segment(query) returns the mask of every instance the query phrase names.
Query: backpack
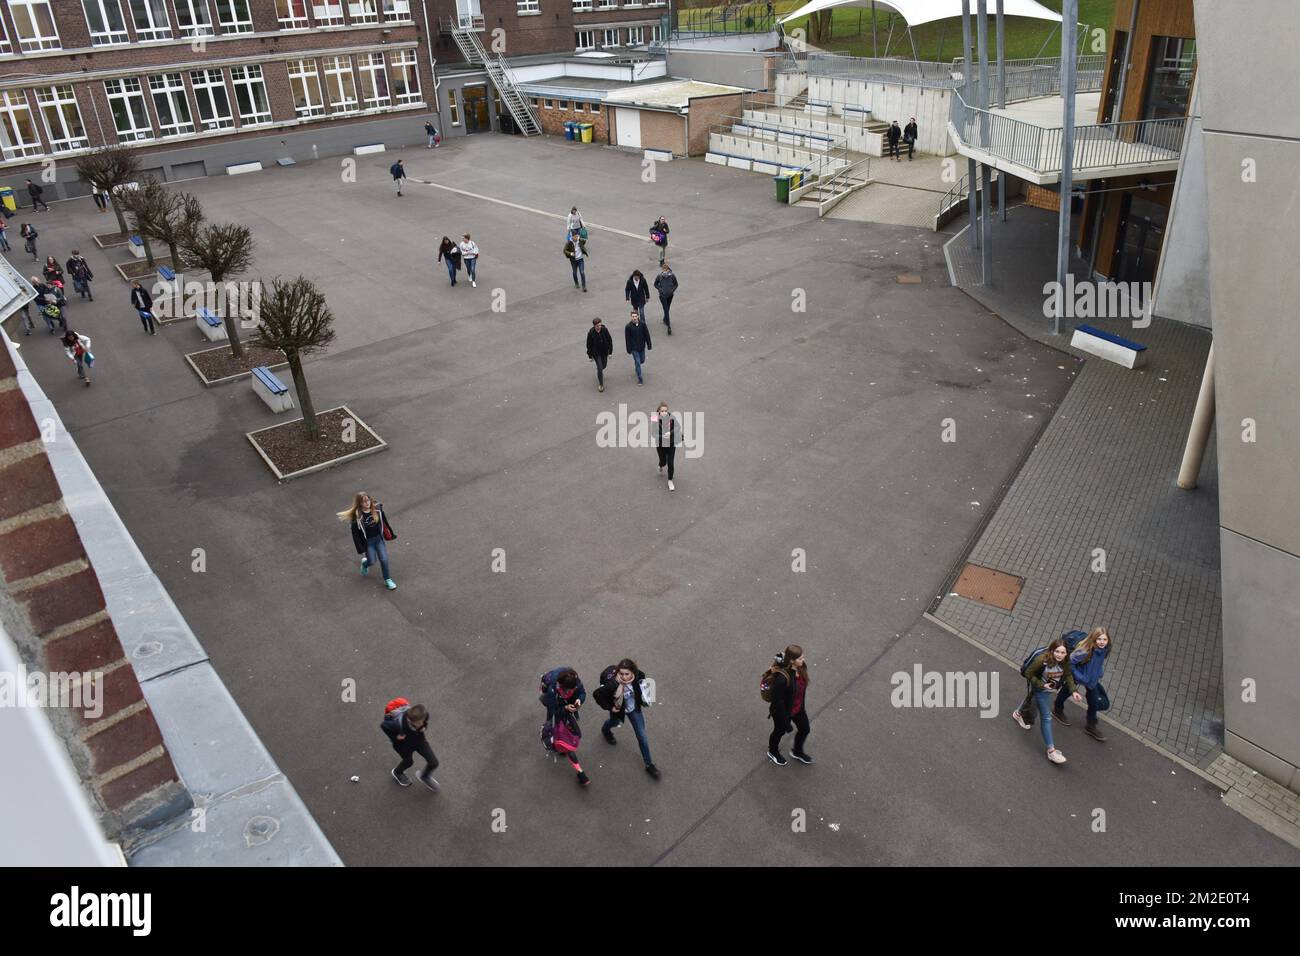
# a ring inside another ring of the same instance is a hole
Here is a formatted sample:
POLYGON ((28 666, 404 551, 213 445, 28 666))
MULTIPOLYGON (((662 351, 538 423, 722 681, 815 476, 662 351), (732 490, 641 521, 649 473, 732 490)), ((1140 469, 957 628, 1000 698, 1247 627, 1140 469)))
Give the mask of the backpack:
POLYGON ((388 702, 385 706, 384 713, 388 715, 399 709, 410 707, 408 700, 402 697, 396 697, 388 702))
POLYGON ((394 178, 398 178, 402 175, 402 171, 398 163, 394 163, 390 168, 390 173, 394 178))
MULTIPOLYGON (((1086 637, 1086 632, 1078 630, 1073 630, 1064 634, 1062 638, 1066 646, 1068 653, 1072 653, 1079 642, 1086 637)), ((1026 678, 1028 669, 1033 660, 1047 651, 1047 646, 1041 646, 1034 650, 1023 662, 1020 669, 1020 675, 1026 678)))
POLYGON ((539 701, 546 706, 548 704, 547 697, 555 688, 556 681, 559 675, 565 672, 574 669, 567 667, 559 667, 551 670, 540 675, 538 688, 539 694, 539 701))
POLYGON ((666 236, 661 230, 656 229, 651 231, 650 236, 654 245, 664 245, 666 242, 666 236))
POLYGON ((763 701, 770 704, 772 701, 772 689, 774 677, 779 673, 784 673, 784 669, 774 664, 764 671, 760 679, 760 696, 763 701))

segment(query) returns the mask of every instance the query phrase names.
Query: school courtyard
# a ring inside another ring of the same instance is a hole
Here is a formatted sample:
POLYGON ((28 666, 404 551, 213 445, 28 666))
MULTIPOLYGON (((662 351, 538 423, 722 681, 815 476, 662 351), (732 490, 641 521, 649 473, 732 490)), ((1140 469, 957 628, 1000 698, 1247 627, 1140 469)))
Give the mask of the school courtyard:
POLYGON ((345 404, 390 444, 387 451, 278 485, 244 435, 293 415, 275 417, 243 381, 205 388, 181 357, 206 345, 191 321, 145 336, 110 265, 125 257, 93 248, 88 236, 111 228, 87 198, 40 213, 42 257, 80 246, 96 269, 95 303, 72 302, 70 325, 94 339, 94 385, 86 390, 45 330, 15 340, 123 519, 250 722, 348 865, 608 865, 983 864, 1295 865, 1297 850, 1226 806, 1208 780, 1113 726, 1100 744, 1073 727, 1054 728, 1068 765, 1051 766, 1039 739, 1009 719, 1024 690, 1016 670, 924 618, 1070 388, 1078 362, 1023 335, 950 283, 939 233, 831 218, 775 203, 771 178, 684 160, 658 164, 646 183, 639 155, 560 141, 478 136, 401 153, 411 179, 398 199, 387 172, 396 154, 359 157, 355 178, 336 160, 187 183, 214 219, 247 223, 259 244, 253 278, 303 273, 318 281, 337 317, 337 342, 305 367, 318 411, 345 404), (630 726, 610 748, 598 733, 603 714, 588 700, 581 757, 593 785, 578 789, 569 768, 541 751, 537 675, 560 664, 576 666, 591 692, 601 669, 629 655, 657 682, 646 725, 661 781, 644 774, 630 726), (774 766, 763 757, 770 725, 756 684, 774 652, 799 642, 811 663, 812 765, 774 766), (667 491, 650 450, 598 446, 599 414, 652 410, 660 399, 703 422, 699 458, 678 454, 676 492, 667 491), (623 346, 624 282, 635 267, 653 279, 657 258, 645 235, 659 214, 672 226, 668 258, 680 282, 668 338, 654 298, 646 311, 654 341, 639 388, 623 346), (396 759, 378 727, 385 700, 398 695, 429 705, 442 793, 399 789, 388 774, 396 759), (382 501, 400 537, 390 548, 396 592, 360 575, 349 532, 334 516, 361 489, 382 501), (979 705, 895 707, 893 675, 921 672, 996 674, 996 716, 981 717, 979 705), (482 249, 478 287, 450 286, 435 256, 439 238, 468 232, 482 249), (587 295, 575 291, 562 253, 563 215, 576 204, 590 228, 587 295), (616 342, 601 394, 583 346, 593 316, 603 316, 616 342))

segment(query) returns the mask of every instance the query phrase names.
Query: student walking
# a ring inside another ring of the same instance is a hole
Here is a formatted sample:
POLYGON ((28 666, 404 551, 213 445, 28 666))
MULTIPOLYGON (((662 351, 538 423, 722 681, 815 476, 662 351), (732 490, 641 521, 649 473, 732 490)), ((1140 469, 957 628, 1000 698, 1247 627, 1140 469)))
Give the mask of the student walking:
POLYGON ((665 217, 661 216, 650 226, 650 236, 653 243, 658 249, 658 257, 660 265, 664 262, 668 243, 669 227, 665 217))
POLYGON ((33 212, 42 207, 45 211, 49 210, 48 204, 42 199, 43 187, 27 178, 26 183, 27 190, 33 202, 33 212))
POLYGON ((91 383, 88 371, 94 362, 94 356, 91 350, 91 341, 89 337, 77 333, 71 329, 67 329, 62 339, 68 358, 75 363, 78 377, 82 379, 88 388, 91 383))
POLYGON ((75 291, 84 298, 93 302, 93 294, 90 288, 90 283, 95 278, 87 260, 80 254, 79 250, 74 249, 66 263, 67 274, 72 278, 75 291))
POLYGON ((0 216, 0 251, 11 252, 11 246, 7 238, 8 225, 3 216, 0 216))
POLYGON ((810 732, 810 723, 807 711, 806 693, 809 681, 804 651, 799 645, 789 645, 774 661, 762 678, 760 684, 763 699, 770 702, 769 715, 774 725, 769 741, 767 758, 779 767, 788 764, 780 752, 780 741, 793 727, 796 731, 791 755, 801 763, 812 764, 814 759, 803 749, 810 732))
POLYGON ((1055 764, 1065 764, 1065 755, 1055 747, 1052 732, 1052 696, 1062 689, 1077 702, 1083 699, 1077 691, 1071 669, 1067 661, 1069 651, 1063 638, 1056 638, 1045 648, 1035 652, 1024 664, 1021 672, 1027 681, 1027 694, 1024 700, 1012 714, 1012 718, 1022 729, 1029 731, 1032 727, 1035 704, 1042 719, 1041 731, 1048 759, 1055 764))
POLYGON ((29 279, 36 293, 34 301, 43 316, 50 334, 55 334, 55 321, 65 330, 67 330, 66 318, 58 304, 57 290, 38 277, 32 275, 29 279))
POLYGON ((440 142, 440 137, 438 131, 432 122, 430 121, 425 124, 424 129, 428 140, 426 148, 437 148, 440 142))
POLYGON ((659 465, 659 472, 662 477, 667 468, 667 486, 669 491, 675 491, 674 478, 675 456, 676 448, 683 443, 680 424, 666 402, 660 402, 651 418, 651 423, 657 426, 656 448, 659 465))
POLYGON ((569 667, 559 667, 542 675, 539 688, 539 699, 546 709, 546 722, 543 727, 542 738, 547 750, 564 755, 577 774, 577 783, 581 786, 589 786, 590 780, 580 765, 577 754, 581 739, 579 720, 579 710, 586 698, 586 691, 576 671, 569 667))
MULTIPOLYGON (((1070 650, 1070 666, 1077 688, 1082 688, 1086 697, 1087 711, 1084 732, 1094 739, 1103 742, 1107 739, 1099 727, 1098 712, 1109 709, 1109 698, 1100 682, 1104 674, 1105 663, 1114 649, 1114 643, 1105 627, 1095 627, 1070 650)), ((1065 716, 1064 707, 1069 691, 1063 686, 1058 692, 1053 711, 1054 718, 1067 727, 1073 723, 1065 716)), ((1063 638, 1069 647, 1069 636, 1063 638)), ((1077 636, 1082 632, 1072 632, 1077 636)))
POLYGON ((592 328, 587 332, 586 349, 588 357, 594 361, 596 366, 598 386, 598 391, 603 392, 605 389, 603 373, 613 349, 612 337, 600 318, 594 318, 592 328))
POLYGON ((633 309, 630 314, 630 320, 625 328, 625 343, 627 351, 632 357, 638 386, 644 385, 642 366, 646 360, 646 352, 652 348, 648 326, 643 322, 637 310, 633 309))
POLYGON ((658 293, 663 313, 663 322, 667 329, 667 334, 672 335, 670 316, 671 303, 678 287, 678 280, 666 262, 661 262, 661 272, 655 277, 654 286, 658 293))
POLYGON ((457 283, 457 275, 461 266, 461 254, 460 247, 448 237, 443 235, 438 252, 438 261, 444 262, 450 279, 450 285, 454 287, 457 283))
POLYGON ((625 300, 638 312, 641 322, 645 322, 645 306, 649 296, 649 286, 640 270, 634 270, 625 284, 625 300))
POLYGON ((153 303, 151 294, 137 280, 132 282, 130 296, 130 303, 136 310, 146 333, 156 336, 155 319, 152 309, 153 303))
POLYGON ((25 251, 32 255, 33 260, 38 260, 37 242, 38 232, 31 224, 23 223, 20 228, 20 235, 25 241, 24 245, 25 251))
POLYGON ((888 153, 893 161, 901 161, 899 153, 899 143, 902 131, 896 119, 894 120, 887 133, 888 153))
POLYGON ((106 212, 108 207, 108 192, 102 187, 96 184, 92 183, 91 188, 92 197, 97 207, 99 212, 106 212))
POLYGON ((387 550, 387 542, 396 539, 397 535, 393 530, 381 503, 374 501, 366 492, 358 492, 351 507, 337 514, 340 519, 349 523, 357 553, 363 555, 360 568, 362 576, 366 576, 373 565, 379 563, 386 588, 394 591, 397 587, 391 576, 387 550))
POLYGON ((652 759, 645 728, 645 709, 650 706, 644 697, 642 683, 647 677, 631 659, 626 658, 607 668, 601 674, 601 684, 592 696, 596 703, 609 713, 609 717, 601 727, 602 737, 611 745, 618 744, 612 730, 622 725, 626 720, 631 722, 645 767, 646 773, 658 780, 661 774, 652 759))
POLYGON ((398 697, 388 703, 380 728, 389 739, 401 760, 390 773, 401 787, 410 787, 412 782, 405 772, 414 764, 414 755, 419 754, 425 761, 426 767, 419 775, 419 779, 427 788, 436 793, 440 788, 432 773, 440 764, 426 737, 428 710, 423 704, 410 705, 405 698, 398 697))
POLYGON ((564 254, 570 261, 575 290, 580 287, 583 293, 587 293, 585 270, 586 248, 586 240, 581 238, 579 232, 575 228, 570 234, 569 240, 564 244, 564 254), (579 277, 581 277, 581 285, 579 285, 579 277))
POLYGON ((476 288, 476 271, 477 261, 480 254, 479 248, 467 232, 459 245, 463 263, 472 286, 476 288))
POLYGON ((47 256, 43 269, 43 272, 46 282, 57 288, 61 289, 65 287, 64 273, 53 256, 47 256))
POLYGON ((587 238, 585 225, 579 212, 577 207, 573 206, 566 218, 566 234, 570 234, 577 230, 580 234, 581 238, 587 238))
POLYGON ((398 159, 390 168, 390 173, 396 186, 396 196, 402 196, 402 184, 404 179, 407 178, 402 159, 398 159))
POLYGON ((918 129, 915 117, 911 117, 909 123, 904 127, 902 137, 908 148, 908 158, 911 162, 913 158, 915 144, 918 138, 918 129))
MULTIPOLYGON (((30 303, 25 303, 19 308, 22 318, 22 325, 25 335, 30 335, 35 328, 30 309, 30 303)), ((51 332, 53 330, 51 325, 51 332)))

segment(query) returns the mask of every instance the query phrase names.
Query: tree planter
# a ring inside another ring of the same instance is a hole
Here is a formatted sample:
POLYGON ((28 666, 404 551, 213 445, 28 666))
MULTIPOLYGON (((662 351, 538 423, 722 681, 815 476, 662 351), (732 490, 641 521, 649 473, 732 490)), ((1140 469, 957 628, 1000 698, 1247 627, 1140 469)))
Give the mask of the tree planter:
POLYGON ((246 433, 248 439, 264 462, 280 482, 300 477, 387 449, 388 445, 346 406, 339 406, 316 414, 321 437, 315 441, 308 440, 302 418, 246 433))
POLYGON ((123 280, 129 282, 156 275, 162 266, 172 267, 172 262, 169 256, 155 257, 155 264, 151 266, 144 260, 114 265, 116 270, 123 280))
POLYGON ((244 356, 238 360, 231 354, 229 346, 224 345, 187 354, 183 357, 206 387, 216 385, 250 377, 253 368, 263 365, 273 370, 286 368, 288 364, 283 352, 270 349, 255 342, 243 342, 244 356))
POLYGON ((93 239, 98 246, 102 249, 114 248, 124 246, 128 244, 130 240, 130 234, 123 234, 116 232, 94 235, 93 239))

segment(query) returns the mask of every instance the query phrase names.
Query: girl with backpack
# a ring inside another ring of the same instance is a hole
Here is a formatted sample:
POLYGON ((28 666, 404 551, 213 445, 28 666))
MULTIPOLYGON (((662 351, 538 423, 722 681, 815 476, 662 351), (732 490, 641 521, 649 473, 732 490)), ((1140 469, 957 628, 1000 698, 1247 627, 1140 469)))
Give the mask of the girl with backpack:
POLYGON ((386 707, 381 729, 390 740, 395 752, 403 759, 390 773, 401 787, 409 787, 412 783, 405 771, 413 765, 415 753, 421 755, 426 763, 425 769, 419 776, 420 781, 433 792, 438 792, 440 786, 431 773, 440 765, 424 734, 428 723, 428 709, 420 704, 410 705, 406 699, 401 697, 392 699, 386 707))
POLYGON ((69 328, 61 339, 69 359, 75 363, 78 377, 82 379, 87 387, 92 383, 87 370, 93 365, 94 357, 90 350, 91 342, 89 337, 79 334, 69 328))
POLYGON ((590 780, 578 761, 577 752, 580 745, 581 732, 578 720, 578 712, 586 697, 586 692, 576 671, 569 667, 559 667, 542 675, 539 699, 546 709, 546 722, 543 728, 543 741, 548 750, 563 754, 575 770, 579 786, 588 786, 590 780))
POLYGON ((438 252, 438 261, 444 262, 450 279, 450 284, 454 287, 457 283, 457 274, 461 265, 461 254, 460 247, 448 237, 443 235, 438 252))
POLYGON ((665 262, 666 250, 668 242, 669 228, 666 217, 660 216, 650 228, 650 234, 652 241, 658 248, 658 257, 660 266, 665 262))
POLYGON ((1052 763, 1065 764, 1065 755, 1055 747, 1051 728, 1052 716, 1052 697, 1059 691, 1071 696, 1076 702, 1083 701, 1078 691, 1068 662, 1069 650, 1063 638, 1056 638, 1042 651, 1034 654, 1021 671, 1028 684, 1026 698, 1012 714, 1012 719, 1025 731, 1031 730, 1034 717, 1032 708, 1036 705, 1042 718, 1042 736, 1047 748, 1047 757, 1052 763))
POLYGON ((667 402, 660 402, 650 420, 658 429, 658 436, 656 444, 660 476, 667 468, 667 486, 669 491, 674 491, 675 457, 676 448, 683 442, 677 418, 670 410, 667 402))
POLYGON ((644 710, 650 705, 644 698, 642 683, 646 676, 631 659, 624 659, 608 668, 601 675, 601 686, 592 694, 595 702, 610 714, 601 729, 605 741, 613 746, 618 742, 611 731, 624 723, 625 719, 631 722, 645 766, 646 773, 656 780, 661 776, 651 756, 645 729, 644 710))
POLYGON ((340 519, 349 523, 357 553, 363 555, 361 563, 361 575, 366 576, 375 562, 380 564, 385 586, 390 590, 395 590, 397 586, 391 577, 387 551, 387 542, 397 538, 391 526, 381 503, 374 501, 366 492, 357 492, 352 507, 337 514, 340 519))
POLYGON ((476 288, 476 267, 480 252, 479 248, 467 232, 459 245, 462 261, 471 282, 471 286, 476 288))
POLYGON ((803 764, 813 764, 813 758, 804 751, 804 745, 810 733, 810 723, 807 711, 806 695, 809 679, 803 648, 798 645, 791 645, 774 658, 774 663, 765 674, 760 685, 765 699, 770 701, 769 714, 775 725, 769 739, 767 758, 779 767, 788 764, 780 752, 780 741, 794 726, 796 733, 791 755, 803 764))
POLYGON ((32 255, 34 260, 38 260, 38 255, 36 241, 38 237, 38 232, 31 224, 23 223, 20 228, 20 235, 25 241, 24 245, 25 251, 32 255))
MULTIPOLYGON (((1109 698, 1100 683, 1107 658, 1114 650, 1114 643, 1105 627, 1096 627, 1074 647, 1070 654, 1070 666, 1076 686, 1083 688, 1087 703, 1086 724, 1084 730, 1092 738, 1103 742, 1107 739, 1099 728, 1097 713, 1110 708, 1109 698)), ((1069 692, 1063 686, 1058 693, 1053 711, 1055 718, 1067 727, 1072 723, 1064 714, 1064 705, 1069 692)))

